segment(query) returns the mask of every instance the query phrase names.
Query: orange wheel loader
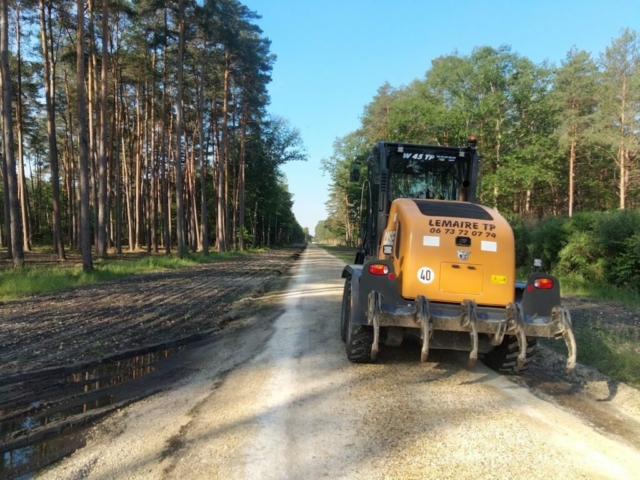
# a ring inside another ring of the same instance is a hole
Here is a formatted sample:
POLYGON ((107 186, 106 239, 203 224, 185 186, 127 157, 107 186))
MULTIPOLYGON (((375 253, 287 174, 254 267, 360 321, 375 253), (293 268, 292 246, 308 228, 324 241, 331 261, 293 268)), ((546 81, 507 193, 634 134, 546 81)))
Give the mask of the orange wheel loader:
MULTIPOLYGON (((366 178, 362 183, 360 246, 353 264, 347 265, 341 274, 345 280, 340 328, 349 361, 362 363, 375 361, 381 345, 399 346, 407 333, 419 337, 422 343, 421 360, 426 361, 430 349, 468 350, 470 366, 482 355, 485 363, 500 372, 513 373, 525 368, 528 360, 535 352, 537 338, 563 338, 567 346, 567 371, 573 371, 576 361, 576 348, 569 311, 561 306, 560 287, 557 278, 540 272, 533 272, 526 283, 516 281, 514 233, 507 221, 496 211, 476 203, 481 158, 477 151, 477 139, 471 136, 465 146, 457 147, 378 142, 366 160, 366 178)), ((353 163, 351 181, 360 182, 360 165, 353 163)))

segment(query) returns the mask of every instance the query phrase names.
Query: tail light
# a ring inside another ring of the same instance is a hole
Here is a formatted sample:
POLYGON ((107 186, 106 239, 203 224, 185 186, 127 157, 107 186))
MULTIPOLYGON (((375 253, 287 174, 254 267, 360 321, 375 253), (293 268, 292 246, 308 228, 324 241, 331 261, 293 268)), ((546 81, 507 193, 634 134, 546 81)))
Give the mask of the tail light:
POLYGON ((542 289, 552 289, 554 286, 554 282, 552 279, 548 278, 538 278, 534 280, 534 284, 535 288, 542 289))
POLYGON ((368 269, 370 274, 375 275, 384 275, 388 274, 389 270, 388 266, 383 264, 371 264, 368 269))

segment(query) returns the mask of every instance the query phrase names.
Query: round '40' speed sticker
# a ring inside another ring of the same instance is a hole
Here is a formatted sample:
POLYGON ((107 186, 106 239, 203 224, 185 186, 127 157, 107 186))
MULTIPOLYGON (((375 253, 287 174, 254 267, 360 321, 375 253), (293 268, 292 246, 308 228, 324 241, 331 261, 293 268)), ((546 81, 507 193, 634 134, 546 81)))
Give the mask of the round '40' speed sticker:
POLYGON ((424 284, 429 284, 433 282, 435 278, 435 274, 433 270, 429 267, 423 267, 418 270, 418 272, 417 276, 419 281, 424 284))

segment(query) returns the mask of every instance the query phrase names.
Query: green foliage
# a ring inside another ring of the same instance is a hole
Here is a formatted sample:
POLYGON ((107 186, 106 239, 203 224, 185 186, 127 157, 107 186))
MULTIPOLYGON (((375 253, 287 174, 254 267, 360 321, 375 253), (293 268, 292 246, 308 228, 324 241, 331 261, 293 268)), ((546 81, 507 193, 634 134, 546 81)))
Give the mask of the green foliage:
POLYGON ((288 189, 285 178, 279 167, 288 161, 306 161, 307 155, 303 146, 299 131, 291 126, 287 120, 275 116, 266 118, 249 137, 247 143, 246 200, 247 208, 245 225, 250 226, 251 245, 266 245, 303 242, 305 237, 303 230, 292 212, 293 198, 288 189))
POLYGON ((579 214, 567 222, 565 230, 568 234, 567 244, 559 253, 559 260, 558 271, 563 274, 573 273, 593 281, 608 283, 612 285, 634 289, 638 288, 638 272, 637 267, 640 262, 638 254, 638 237, 636 233, 640 227, 640 215, 638 211, 620 210, 607 213, 597 212, 579 214))
MULTIPOLYGON (((621 325, 614 323, 604 322, 589 318, 584 322, 574 322, 574 333, 578 347, 578 362, 592 366, 601 372, 618 380, 634 386, 640 386, 640 358, 638 351, 640 339, 631 334, 630 330, 621 325)), ((543 344, 560 353, 565 353, 566 349, 560 342, 544 339, 543 344)))
MULTIPOLYGON (((357 238, 360 225, 360 217, 361 201, 366 174, 362 165, 360 180, 357 184, 350 181, 350 173, 353 163, 367 157, 369 147, 364 136, 359 131, 334 141, 333 147, 334 151, 330 158, 322 160, 323 170, 329 174, 332 182, 330 189, 329 199, 326 205, 330 216, 321 225, 319 241, 326 241, 354 246, 357 238)), ((318 227, 316 227, 316 236, 318 236, 318 227)))
POLYGON ((640 288, 640 233, 637 233, 632 236, 627 238, 624 242, 624 247, 621 253, 616 257, 612 263, 612 271, 618 281, 613 283, 626 287, 631 290, 640 288))
POLYGON ((341 243, 343 236, 343 232, 336 232, 331 229, 335 228, 333 224, 330 220, 322 220, 317 223, 315 230, 315 241, 325 244, 337 244, 341 243))
POLYGON ((514 235, 516 254, 516 265, 523 267, 526 266, 531 266, 531 257, 529 251, 529 246, 531 243, 531 229, 523 219, 515 217, 510 222, 514 235))
POLYGON ((565 245, 567 236, 564 228, 565 219, 557 217, 548 217, 532 225, 529 235, 529 242, 528 247, 529 257, 529 261, 528 265, 532 265, 533 259, 538 258, 542 259, 543 265, 546 270, 553 270, 558 262, 558 253, 565 245))
MULTIPOLYGON (((573 48, 559 67, 546 63, 537 64, 513 51, 510 46, 478 46, 467 56, 457 52, 434 59, 424 77, 399 88, 385 82, 364 110, 361 127, 336 142, 331 162, 335 165, 354 155, 345 155, 345 145, 356 138, 368 148, 379 141, 463 145, 470 134, 478 135, 480 152, 483 158, 478 196, 482 203, 498 209, 504 214, 533 218, 562 215, 583 210, 606 210, 618 205, 623 192, 619 180, 621 175, 628 180, 624 190, 626 208, 640 206, 639 142, 637 136, 640 114, 640 45, 636 31, 625 29, 596 63, 587 52, 573 48), (625 159, 626 174, 621 174, 621 154, 625 159), (572 198, 568 194, 571 177, 573 181, 572 198), (620 128, 620 119, 626 119, 625 128, 620 128), (629 101, 620 103, 624 93, 629 101)), ((560 232, 551 232, 554 236, 552 240, 536 239, 536 246, 552 265, 557 262, 553 242, 558 246, 562 236, 560 232)), ((344 208, 353 201, 347 196, 331 199, 330 218, 344 223, 344 208)), ((344 195, 346 189, 333 177, 332 189, 344 195)))
POLYGON ((526 222, 518 218, 512 219, 511 223, 516 241, 516 258, 518 267, 530 266, 533 258, 541 258, 545 269, 570 280, 574 289, 581 289, 584 285, 601 286, 608 285, 640 293, 640 232, 640 210, 617 210, 609 212, 580 212, 571 218, 561 217, 549 217, 537 222, 526 222))
POLYGON ((319 246, 330 253, 330 254, 339 259, 344 261, 345 263, 349 264, 353 263, 355 258, 357 249, 352 247, 339 246, 331 245, 320 244, 319 246))

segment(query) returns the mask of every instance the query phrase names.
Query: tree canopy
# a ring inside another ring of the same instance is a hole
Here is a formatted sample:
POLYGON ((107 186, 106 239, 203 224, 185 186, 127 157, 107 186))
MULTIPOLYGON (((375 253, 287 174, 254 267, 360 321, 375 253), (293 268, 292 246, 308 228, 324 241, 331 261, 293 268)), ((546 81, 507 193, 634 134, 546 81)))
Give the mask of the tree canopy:
POLYGON ((626 29, 595 59, 587 52, 572 48, 560 65, 536 64, 504 45, 498 48, 486 46, 476 47, 468 56, 456 53, 435 58, 423 79, 416 79, 406 86, 394 87, 386 82, 364 109, 360 128, 335 141, 333 155, 323 162, 331 177, 330 199, 327 205, 329 216, 322 224, 323 234, 348 244, 354 241, 353 232, 357 227, 357 210, 361 188, 348 183, 349 165, 359 156, 366 155, 377 141, 385 141, 443 145, 464 145, 469 135, 478 135, 478 148, 483 158, 479 202, 499 210, 508 217, 542 218, 551 215, 573 215, 574 211, 637 208, 640 203, 640 140, 638 136, 640 116, 640 46, 636 31, 626 29))

